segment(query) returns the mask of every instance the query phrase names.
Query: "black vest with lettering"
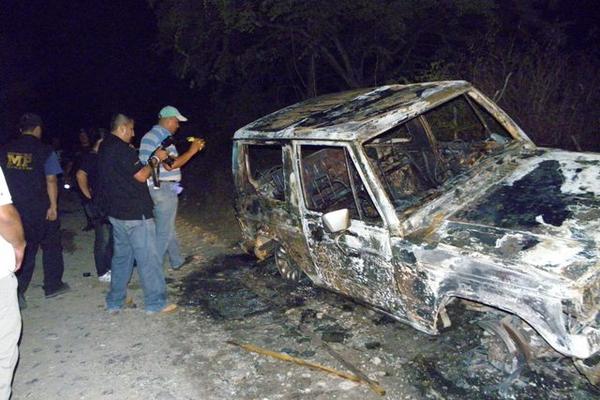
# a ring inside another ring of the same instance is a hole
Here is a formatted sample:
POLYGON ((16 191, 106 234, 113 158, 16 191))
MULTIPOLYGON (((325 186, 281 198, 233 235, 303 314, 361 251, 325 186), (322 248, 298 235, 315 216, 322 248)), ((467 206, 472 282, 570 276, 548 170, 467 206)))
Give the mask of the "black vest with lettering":
POLYGON ((37 138, 31 135, 23 134, 0 149, 0 160, 13 202, 22 217, 30 219, 44 218, 50 205, 47 191, 44 165, 52 151, 51 147, 43 143, 37 138))

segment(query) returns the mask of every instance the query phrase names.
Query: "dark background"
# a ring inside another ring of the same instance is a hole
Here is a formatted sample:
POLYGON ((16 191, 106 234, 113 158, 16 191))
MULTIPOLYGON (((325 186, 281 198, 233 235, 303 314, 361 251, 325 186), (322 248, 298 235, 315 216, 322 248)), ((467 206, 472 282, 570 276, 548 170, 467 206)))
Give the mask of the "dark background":
MULTIPOLYGON (((75 142, 79 128, 107 127, 112 113, 124 111, 136 119, 136 132, 140 136, 154 123, 159 109, 169 103, 191 119, 184 129, 188 133, 206 137, 213 155, 228 159, 230 138, 236 128, 268 112, 304 98, 330 91, 347 89, 353 85, 335 75, 318 53, 310 60, 317 61, 315 88, 300 88, 289 70, 289 45, 279 31, 271 31, 261 26, 259 1, 231 1, 229 10, 235 15, 225 24, 211 5, 224 2, 183 0, 75 1, 25 1, 3 0, 1 5, 0 38, 0 143, 15 134, 18 118, 25 110, 40 113, 46 123, 45 138, 59 136, 65 146, 75 142), (183 69, 170 33, 179 27, 186 36, 179 44, 193 55, 191 66, 183 69), (221 41, 225 36, 229 47, 227 57, 219 57, 220 65, 212 61, 210 51, 222 51, 196 45, 221 41), (214 37, 198 38, 212 27, 218 28, 214 37), (173 18, 174 10, 184 10, 185 18, 173 18)), ((394 82, 408 82, 439 79, 468 79, 491 96, 501 87, 510 69, 515 71, 500 103, 539 144, 571 148, 576 140, 580 149, 599 150, 600 123, 598 85, 600 8, 594 0, 568 1, 508 1, 499 1, 489 26, 482 26, 478 2, 473 1, 475 10, 453 15, 458 3, 450 1, 433 2, 419 10, 405 9, 407 18, 390 19, 406 25, 405 38, 420 36, 410 54, 403 50, 389 57, 387 75, 373 79, 367 74, 353 84, 364 86, 394 82), (477 50, 477 43, 489 37, 491 46, 477 50), (560 81, 561 85, 549 89, 543 84, 560 81), (535 106, 540 98, 549 98, 548 103, 535 106), (392 66, 407 64, 401 71, 392 66), (562 75, 554 75, 553 68, 561 71, 562 75), (559 65, 562 60, 569 60, 570 64, 559 65), (542 67, 534 62, 543 58, 542 67)), ((322 12, 295 17, 292 12, 310 12, 305 9, 268 17, 302 29, 308 25, 313 39, 305 49, 326 48, 327 35, 340 33, 342 41, 373 34, 370 44, 384 46, 394 31, 389 30, 377 36, 378 25, 364 26, 365 15, 340 15, 319 20, 318 15, 345 10, 326 1, 322 12), (336 21, 346 25, 342 31, 329 31, 336 21)), ((305 52, 296 58, 303 69, 308 59, 305 52)), ((354 14, 357 2, 342 2, 354 14)), ((377 0, 380 5, 411 3, 377 0)), ((285 0, 279 4, 301 4, 285 0)))
POLYGON ((202 118, 200 93, 188 90, 185 83, 175 78, 169 68, 169 55, 158 55, 155 46, 157 31, 154 15, 144 0, 116 1, 3 1, 0 43, 1 109, 1 141, 15 133, 17 120, 23 112, 30 111, 40 113, 45 123, 45 136, 61 136, 67 144, 74 141, 80 128, 108 127, 111 115, 117 112, 129 113, 136 121, 136 133, 140 136, 155 122, 160 108, 168 104, 176 105, 184 113, 192 113, 197 123, 202 118))

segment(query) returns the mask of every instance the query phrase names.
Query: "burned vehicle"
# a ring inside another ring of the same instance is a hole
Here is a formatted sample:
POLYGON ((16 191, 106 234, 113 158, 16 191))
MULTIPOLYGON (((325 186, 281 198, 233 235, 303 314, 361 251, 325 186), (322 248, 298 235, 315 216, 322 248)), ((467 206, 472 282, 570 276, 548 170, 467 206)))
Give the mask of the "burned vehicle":
POLYGON ((236 131, 233 142, 233 172, 236 188, 236 210, 246 247, 262 258, 272 255, 283 276, 294 280, 304 273, 313 283, 359 300, 430 335, 451 324, 445 306, 457 300, 503 317, 487 326, 504 340, 512 365, 535 358, 536 350, 549 345, 557 355, 573 358, 579 370, 595 383, 600 380, 600 155, 536 147, 518 125, 485 95, 463 80, 402 85, 393 85, 328 95, 301 102, 264 117, 236 131))

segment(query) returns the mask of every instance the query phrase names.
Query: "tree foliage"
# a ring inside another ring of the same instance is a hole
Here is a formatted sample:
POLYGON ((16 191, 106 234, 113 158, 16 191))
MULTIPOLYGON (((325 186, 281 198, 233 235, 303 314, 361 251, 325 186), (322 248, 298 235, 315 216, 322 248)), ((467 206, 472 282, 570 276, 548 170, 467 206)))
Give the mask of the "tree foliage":
POLYGON ((494 23, 493 17, 496 6, 493 1, 379 0, 355 0, 346 2, 331 0, 269 0, 257 1, 209 0, 202 2, 191 0, 149 0, 158 17, 161 48, 175 51, 174 67, 179 77, 190 80, 193 85, 202 87, 213 82, 237 85, 256 80, 293 89, 300 97, 313 96, 322 92, 380 84, 390 80, 403 80, 433 61, 445 57, 450 47, 456 50, 470 48, 478 38, 478 32, 488 30, 494 23))
MULTIPOLYGON (((539 0, 356 0, 349 1, 328 0, 148 0, 157 17, 160 33, 159 50, 173 54, 173 67, 177 75, 192 86, 211 93, 228 93, 247 108, 249 99, 254 99, 254 117, 268 110, 305 98, 328 92, 395 82, 409 82, 439 78, 468 79, 480 83, 488 94, 502 93, 504 102, 519 113, 530 106, 530 113, 538 118, 521 118, 534 125, 532 129, 543 128, 545 111, 553 101, 557 112, 566 108, 576 95, 587 97, 587 110, 598 104, 598 97, 587 90, 568 90, 567 85, 574 84, 572 63, 584 64, 593 70, 598 54, 581 57, 569 41, 569 22, 558 19, 560 2, 539 0)), ((587 40, 593 43, 598 34, 597 30, 588 34, 587 40)), ((548 144, 563 142, 554 138, 548 144)), ((579 120, 591 121, 589 116, 579 120)))

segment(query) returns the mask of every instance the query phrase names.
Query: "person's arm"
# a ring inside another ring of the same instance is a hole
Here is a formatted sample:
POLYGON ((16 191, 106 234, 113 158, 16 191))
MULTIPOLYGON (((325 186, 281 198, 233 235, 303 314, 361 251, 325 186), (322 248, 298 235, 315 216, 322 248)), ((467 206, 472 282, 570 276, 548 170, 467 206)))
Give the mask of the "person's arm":
POLYGON ((159 147, 160 143, 152 130, 145 134, 142 138, 140 142, 139 153, 139 158, 143 165, 148 165, 148 160, 153 151, 159 147))
POLYGON ((57 179, 56 175, 46 175, 46 181, 47 191, 50 202, 50 206, 47 212, 46 219, 51 221, 55 221, 58 215, 57 211, 58 193, 58 188, 57 179))
POLYGON ((7 204, 0 206, 0 235, 9 243, 13 246, 15 253, 15 260, 16 270, 18 270, 22 263, 26 244, 22 225, 19 213, 12 204, 7 204))
POLYGON ((205 145, 205 141, 202 139, 195 139, 191 144, 189 149, 184 153, 176 158, 172 165, 170 166, 163 162, 163 167, 168 171, 179 168, 186 164, 193 156, 203 149, 205 145))
POLYGON ((140 169, 132 176, 139 182, 145 182, 151 176, 153 168, 160 162, 167 158, 167 152, 164 150, 157 150, 154 155, 155 159, 149 160, 149 164, 142 166, 144 167, 140 169))
POLYGON ((62 169, 59 164, 58 159, 54 151, 52 151, 45 163, 44 168, 46 179, 46 183, 47 191, 50 203, 50 207, 47 211, 46 220, 55 221, 58 216, 57 208, 58 198, 58 190, 57 175, 63 173, 62 169))
POLYGON ((79 188, 84 196, 89 200, 93 199, 92 198, 91 190, 90 190, 87 173, 84 170, 80 169, 76 172, 76 180, 79 188))

